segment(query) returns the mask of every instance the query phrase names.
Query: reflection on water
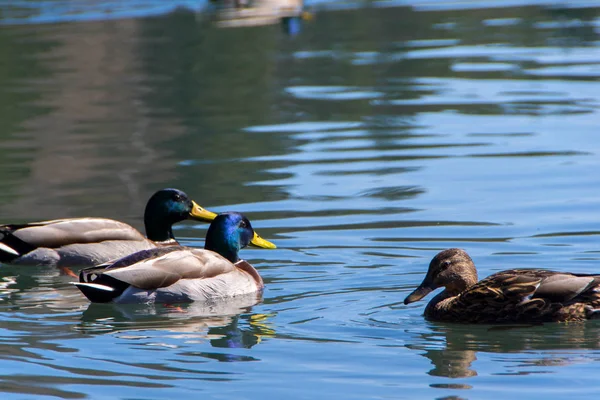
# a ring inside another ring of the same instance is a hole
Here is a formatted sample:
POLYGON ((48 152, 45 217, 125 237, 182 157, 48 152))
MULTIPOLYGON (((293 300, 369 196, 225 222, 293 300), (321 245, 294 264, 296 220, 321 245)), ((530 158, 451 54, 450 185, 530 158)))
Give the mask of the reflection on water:
MULTIPOLYGON (((277 251, 245 249, 244 256, 259 269, 267 285, 262 301, 240 299, 240 304, 133 307, 90 305, 66 277, 52 271, 3 267, 0 271, 0 391, 4 398, 162 398, 206 396, 228 398, 424 398, 591 397, 600 390, 597 378, 599 332, 596 322, 496 328, 430 323, 422 318, 424 303, 405 306, 400 301, 420 282, 432 256, 445 247, 464 247, 477 261, 482 277, 507 268, 532 267, 598 273, 598 153, 597 128, 600 7, 592 2, 554 2, 546 7, 529 1, 459 3, 449 1, 324 4, 317 18, 292 39, 277 24, 226 29, 198 10, 198 2, 166 13, 156 1, 85 3, 90 9, 41 7, 51 0, 18 3, 10 13, 0 4, 6 26, 0 28, 0 222, 15 222, 90 215, 117 218, 142 229, 143 208, 149 195, 162 187, 179 187, 210 209, 244 211, 264 236, 278 243, 277 251)), ((206 226, 187 222, 175 227, 184 244, 201 247, 206 226)))
POLYGON ((414 344, 407 345, 412 349, 426 352, 421 354, 432 362, 433 368, 428 373, 433 376, 453 378, 466 378, 478 376, 476 362, 482 353, 495 353, 503 356, 493 357, 499 362, 506 365, 506 369, 499 375, 516 375, 550 373, 555 372, 555 368, 568 366, 574 363, 590 362, 598 360, 597 352, 600 348, 600 327, 594 322, 589 323, 559 324, 550 324, 534 326, 476 326, 445 324, 431 324, 431 331, 420 335, 414 344), (581 349, 596 351, 586 356, 582 356, 581 349))
POLYGON ((217 20, 216 25, 223 28, 244 27, 280 24, 284 32, 291 36, 295 36, 301 32, 304 21, 308 21, 313 19, 313 15, 304 9, 304 0, 237 0, 233 1, 227 0, 210 0, 215 7, 217 20))
POLYGON ((91 304, 83 313, 81 317, 81 323, 77 330, 86 334, 109 333, 118 333, 118 337, 138 340, 144 337, 144 332, 151 330, 164 330, 170 333, 166 338, 184 338, 189 343, 207 341, 214 347, 229 348, 250 348, 259 343, 263 338, 274 337, 275 331, 271 328, 268 314, 250 314, 252 308, 246 304, 253 305, 257 300, 245 295, 246 299, 235 299, 235 305, 231 302, 211 305, 199 304, 165 305, 134 305, 126 306, 91 304), (244 326, 240 326, 240 317, 244 322, 244 326))
MULTIPOLYGON (((245 352, 275 334, 267 314, 251 313, 250 307, 236 308, 229 304, 226 309, 215 306, 208 308, 201 305, 161 306, 140 305, 121 306, 90 304, 87 308, 74 306, 70 312, 57 313, 39 307, 35 309, 20 307, 18 312, 3 307, 1 351, 4 365, 21 365, 20 373, 16 375, 6 370, 2 392, 79 398, 91 388, 114 387, 120 391, 168 388, 175 386, 168 381, 183 379, 220 380, 236 379, 227 373, 201 368, 208 361, 226 362, 257 361, 261 360, 245 352), (175 359, 168 361, 157 359, 151 354, 160 350, 172 352, 175 359), (213 350, 205 349, 204 344, 213 350)), ((38 298, 38 304, 45 300, 38 298)))

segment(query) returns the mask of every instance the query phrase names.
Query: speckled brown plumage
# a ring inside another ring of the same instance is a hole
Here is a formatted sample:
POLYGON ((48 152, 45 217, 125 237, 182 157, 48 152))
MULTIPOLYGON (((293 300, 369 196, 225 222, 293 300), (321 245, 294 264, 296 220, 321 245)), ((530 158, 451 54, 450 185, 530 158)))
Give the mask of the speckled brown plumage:
POLYGON ((584 274, 528 269, 516 269, 499 272, 479 281, 474 263, 466 252, 460 249, 448 249, 439 253, 432 259, 426 276, 421 285, 404 300, 406 304, 419 300, 438 287, 446 288, 431 300, 424 311, 427 319, 440 321, 470 323, 496 323, 570 321, 580 321, 596 317, 600 314, 600 275, 584 274))

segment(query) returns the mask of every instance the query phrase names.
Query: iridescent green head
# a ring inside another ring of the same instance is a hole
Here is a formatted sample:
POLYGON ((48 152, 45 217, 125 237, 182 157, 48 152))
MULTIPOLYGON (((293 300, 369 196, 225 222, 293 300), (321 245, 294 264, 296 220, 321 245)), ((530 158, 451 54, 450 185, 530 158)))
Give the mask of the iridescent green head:
POLYGON ((192 219, 206 222, 210 222, 218 215, 201 207, 189 198, 185 192, 177 189, 167 188, 158 191, 150 198, 145 209, 144 220, 147 237, 151 240, 160 242, 174 239, 172 231, 172 225, 178 222, 188 219, 192 219))
POLYGON ((261 238, 254 231, 249 220, 242 214, 235 212, 226 212, 218 215, 211 224, 207 232, 205 245, 205 249, 215 251, 233 263, 239 261, 238 251, 250 244, 260 247, 274 249, 275 245, 261 238))

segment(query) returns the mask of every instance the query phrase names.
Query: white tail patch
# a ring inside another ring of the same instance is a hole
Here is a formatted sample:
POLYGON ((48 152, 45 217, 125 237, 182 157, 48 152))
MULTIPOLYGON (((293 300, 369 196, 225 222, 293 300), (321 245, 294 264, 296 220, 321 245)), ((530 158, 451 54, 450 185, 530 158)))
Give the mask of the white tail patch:
POLYGON ((9 246, 5 244, 0 242, 0 250, 17 256, 21 256, 20 255, 19 253, 9 246))
POLYGON ((111 287, 104 285, 92 283, 73 282, 69 282, 72 284, 79 287, 79 286, 83 286, 92 288, 109 292, 113 292, 115 289, 111 287))

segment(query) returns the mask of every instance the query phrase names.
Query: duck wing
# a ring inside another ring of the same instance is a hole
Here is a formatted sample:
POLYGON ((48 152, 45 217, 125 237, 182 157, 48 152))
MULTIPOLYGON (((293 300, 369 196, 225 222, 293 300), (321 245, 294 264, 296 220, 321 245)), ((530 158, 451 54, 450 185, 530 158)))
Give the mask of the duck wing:
POLYGON ((150 244, 139 231, 127 224, 112 219, 96 218, 74 218, 36 222, 25 224, 13 224, 0 226, 0 262, 33 265, 45 265, 49 263, 58 263, 61 259, 60 251, 64 249, 67 255, 75 255, 75 257, 67 257, 66 262, 73 262, 77 264, 89 265, 94 261, 112 259, 120 255, 120 251, 112 252, 110 248, 106 249, 97 249, 93 247, 103 242, 113 241, 113 243, 127 241, 132 251, 147 248, 150 244))
POLYGON ((57 248, 66 245, 76 243, 94 243, 109 240, 145 240, 144 236, 137 230, 131 226, 122 222, 110 219, 100 218, 72 218, 46 221, 17 225, 18 224, 0 226, 0 231, 4 237, 13 236, 34 247, 38 247, 57 248))
POLYGON ((515 269, 496 273, 478 282, 455 298, 453 306, 455 311, 463 315, 470 322, 542 321, 584 318, 583 306, 571 308, 574 303, 591 301, 591 297, 599 297, 593 290, 600 282, 600 277, 596 275, 574 274, 542 270, 515 269))
POLYGON ((581 298, 586 297, 588 291, 600 284, 600 277, 596 275, 583 275, 559 273, 555 273, 543 279, 535 292, 533 297, 547 299, 554 302, 559 302, 566 303, 579 300, 581 298))
POLYGON ((169 286, 182 279, 205 279, 233 271, 236 267, 226 259, 218 254, 208 250, 183 247, 179 246, 169 246, 141 251, 121 259, 110 265, 105 264, 101 266, 82 270, 80 274, 80 282, 86 282, 114 286, 114 280, 138 288, 146 290, 153 290, 169 286))

